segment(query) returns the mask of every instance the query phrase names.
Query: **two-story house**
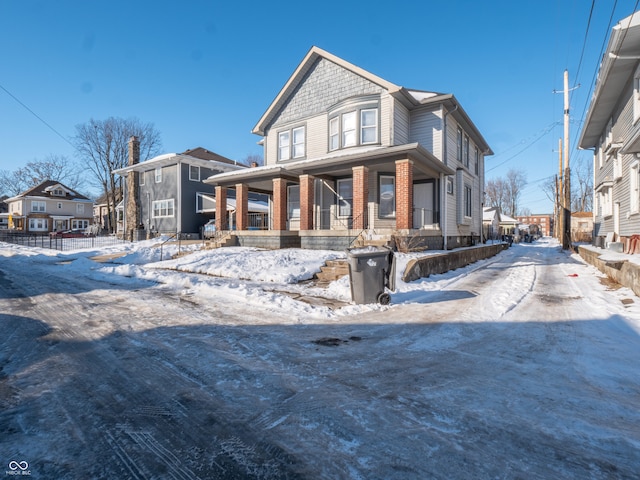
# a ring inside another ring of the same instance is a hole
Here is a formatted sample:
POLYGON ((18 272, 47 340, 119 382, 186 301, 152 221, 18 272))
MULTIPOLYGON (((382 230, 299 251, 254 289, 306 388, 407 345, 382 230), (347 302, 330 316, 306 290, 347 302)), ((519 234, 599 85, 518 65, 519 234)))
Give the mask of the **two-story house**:
POLYGON ((482 204, 484 181, 484 157, 493 152, 454 95, 407 89, 389 82, 317 47, 312 47, 252 130, 262 138, 265 166, 216 175, 204 181, 216 187, 218 229, 229 228, 224 216, 226 189, 236 190, 236 234, 241 245, 341 249, 349 246, 355 237, 407 239, 429 248, 453 248, 479 242, 482 234, 482 204), (247 200, 249 190, 267 193, 270 200, 270 231, 248 231, 247 200))
POLYGON ((8 206, 8 228, 26 232, 36 233, 59 232, 72 229, 77 230, 83 230, 93 223, 93 201, 59 182, 48 180, 16 196, 5 200, 8 206))
POLYGON ((640 12, 636 12, 613 27, 606 51, 601 63, 595 87, 579 141, 579 148, 594 150, 594 184, 593 213, 594 221, 593 244, 604 248, 608 242, 619 241, 627 243, 631 236, 640 234, 640 12))
POLYGON ((199 237, 202 226, 213 216, 205 205, 214 194, 212 187, 203 183, 203 180, 217 173, 234 171, 246 167, 232 160, 200 147, 180 153, 171 153, 160 155, 143 162, 139 161, 139 149, 136 137, 131 137, 129 144, 129 165, 114 172, 126 178, 123 200, 124 209, 123 225, 119 225, 119 231, 126 232, 125 237, 135 240, 157 234, 181 233, 188 236, 199 237))

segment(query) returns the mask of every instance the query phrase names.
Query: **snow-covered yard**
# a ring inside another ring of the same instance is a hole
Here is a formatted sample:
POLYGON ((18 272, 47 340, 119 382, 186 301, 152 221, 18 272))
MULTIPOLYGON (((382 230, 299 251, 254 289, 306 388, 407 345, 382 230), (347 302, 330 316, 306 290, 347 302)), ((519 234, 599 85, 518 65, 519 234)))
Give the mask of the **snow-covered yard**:
POLYGON ((389 306, 351 304, 348 277, 321 289, 308 281, 326 260, 345 253, 295 250, 265 251, 243 248, 200 251, 172 260, 159 261, 159 251, 149 243, 61 253, 0 244, 0 406, 0 461, 15 466, 27 461, 35 478, 537 478, 635 478, 640 464, 640 336, 640 310, 637 297, 627 289, 611 287, 596 269, 560 249, 552 239, 515 246, 497 256, 445 274, 404 284, 399 277, 411 255, 398 255, 396 288, 389 306), (93 256, 122 254, 111 263, 96 263, 93 256), (336 304, 302 301, 304 296, 334 299, 336 304))

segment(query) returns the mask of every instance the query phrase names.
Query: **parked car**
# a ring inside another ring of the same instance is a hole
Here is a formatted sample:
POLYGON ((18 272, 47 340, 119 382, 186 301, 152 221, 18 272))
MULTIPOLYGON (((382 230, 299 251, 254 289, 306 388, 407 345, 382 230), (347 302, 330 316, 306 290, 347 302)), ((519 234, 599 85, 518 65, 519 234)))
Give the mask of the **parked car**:
POLYGON ((52 236, 64 238, 78 238, 83 237, 86 235, 85 230, 81 229, 74 229, 70 230, 67 230, 59 232, 51 232, 50 235, 52 236))

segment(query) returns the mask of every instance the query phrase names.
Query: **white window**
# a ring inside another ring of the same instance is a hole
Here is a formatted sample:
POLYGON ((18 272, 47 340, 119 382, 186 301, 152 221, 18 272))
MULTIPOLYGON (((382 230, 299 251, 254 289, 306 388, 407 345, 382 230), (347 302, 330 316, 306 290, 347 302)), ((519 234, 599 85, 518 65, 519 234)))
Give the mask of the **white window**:
POLYGON ((338 215, 342 217, 347 217, 351 216, 352 212, 353 198, 353 180, 350 178, 346 179, 341 179, 337 181, 337 191, 338 195, 337 199, 338 205, 338 215))
POLYGON ((300 192, 299 185, 293 185, 288 187, 287 188, 287 203, 288 219, 300 219, 300 192))
POLYGON ((45 212, 46 210, 46 202, 44 201, 32 201, 31 204, 31 211, 34 212, 45 212))
POLYGON ((77 229, 84 230, 88 228, 89 224, 88 220, 78 220, 74 219, 73 221, 72 219, 72 229, 77 229))
POLYGON ((32 231, 47 231, 48 229, 48 224, 47 219, 41 218, 30 218, 29 221, 29 230, 32 231))
POLYGON ((159 167, 155 169, 155 183, 161 183, 162 181, 162 169, 163 168, 159 167))
POLYGON ((339 149, 340 145, 339 128, 339 117, 337 116, 330 120, 329 125, 329 150, 331 151, 339 149))
POLYGON ((145 173, 143 170, 139 175, 139 184, 140 186, 145 185, 145 173))
POLYGON ((349 112, 342 115, 342 147, 347 147, 356 145, 356 113, 354 110, 353 112, 349 112))
POLYGON ((613 176, 614 180, 616 180, 622 178, 622 157, 618 150, 615 155, 614 162, 613 176))
POLYGON ((630 213, 636 213, 640 212, 640 163, 636 160, 630 167, 630 213))
POLYGON ((469 137, 465 134, 463 149, 464 147, 463 154, 464 164, 468 169, 469 165, 469 137))
POLYGON ((78 203, 76 206, 76 213, 79 214, 84 214, 85 209, 85 205, 81 203, 78 203))
POLYGON ((53 190, 53 195, 56 196, 65 196, 65 194, 64 190, 58 188, 53 190))
POLYGON ((290 158, 290 134, 289 130, 284 132, 280 132, 278 136, 278 160, 286 160, 290 158))
POLYGON ((361 112, 361 133, 360 144, 368 144, 377 143, 377 134, 378 130, 377 121, 377 109, 362 109, 361 112))
POLYGON ((454 192, 454 186, 453 177, 449 176, 447 176, 446 179, 446 190, 448 194, 453 194, 454 192))
POLYGON ((162 200, 154 201, 152 205, 152 214, 153 218, 170 217, 174 217, 174 199, 168 199, 162 200))
POLYGON ((189 180, 192 181, 200 181, 200 167, 191 165, 189 167, 189 180))
POLYGON ((379 218, 395 218, 396 212, 395 183, 395 176, 387 175, 380 175, 379 180, 379 192, 380 197, 379 202, 379 218))
POLYGON ((602 216, 611 216, 613 211, 612 192, 612 187, 605 187, 600 191, 600 196, 601 212, 602 216))
POLYGON ((292 140, 293 138, 292 147, 292 158, 300 158, 305 156, 305 127, 299 127, 292 130, 292 140))
POLYGON ((471 217, 472 215, 472 187, 465 183, 464 188, 464 213, 465 217, 471 217))

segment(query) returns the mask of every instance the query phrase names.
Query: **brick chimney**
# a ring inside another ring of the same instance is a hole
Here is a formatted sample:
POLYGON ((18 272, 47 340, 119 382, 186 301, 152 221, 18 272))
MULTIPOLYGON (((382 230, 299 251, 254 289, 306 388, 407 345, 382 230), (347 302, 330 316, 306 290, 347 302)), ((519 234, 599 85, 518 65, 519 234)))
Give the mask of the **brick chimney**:
MULTIPOLYGON (((139 193, 139 172, 131 171, 127 173, 126 188, 127 195, 126 200, 125 211, 126 237, 133 241, 138 240, 138 232, 141 220, 139 193)), ((131 136, 128 143, 128 166, 137 165, 140 161, 140 142, 136 136, 131 136)))

